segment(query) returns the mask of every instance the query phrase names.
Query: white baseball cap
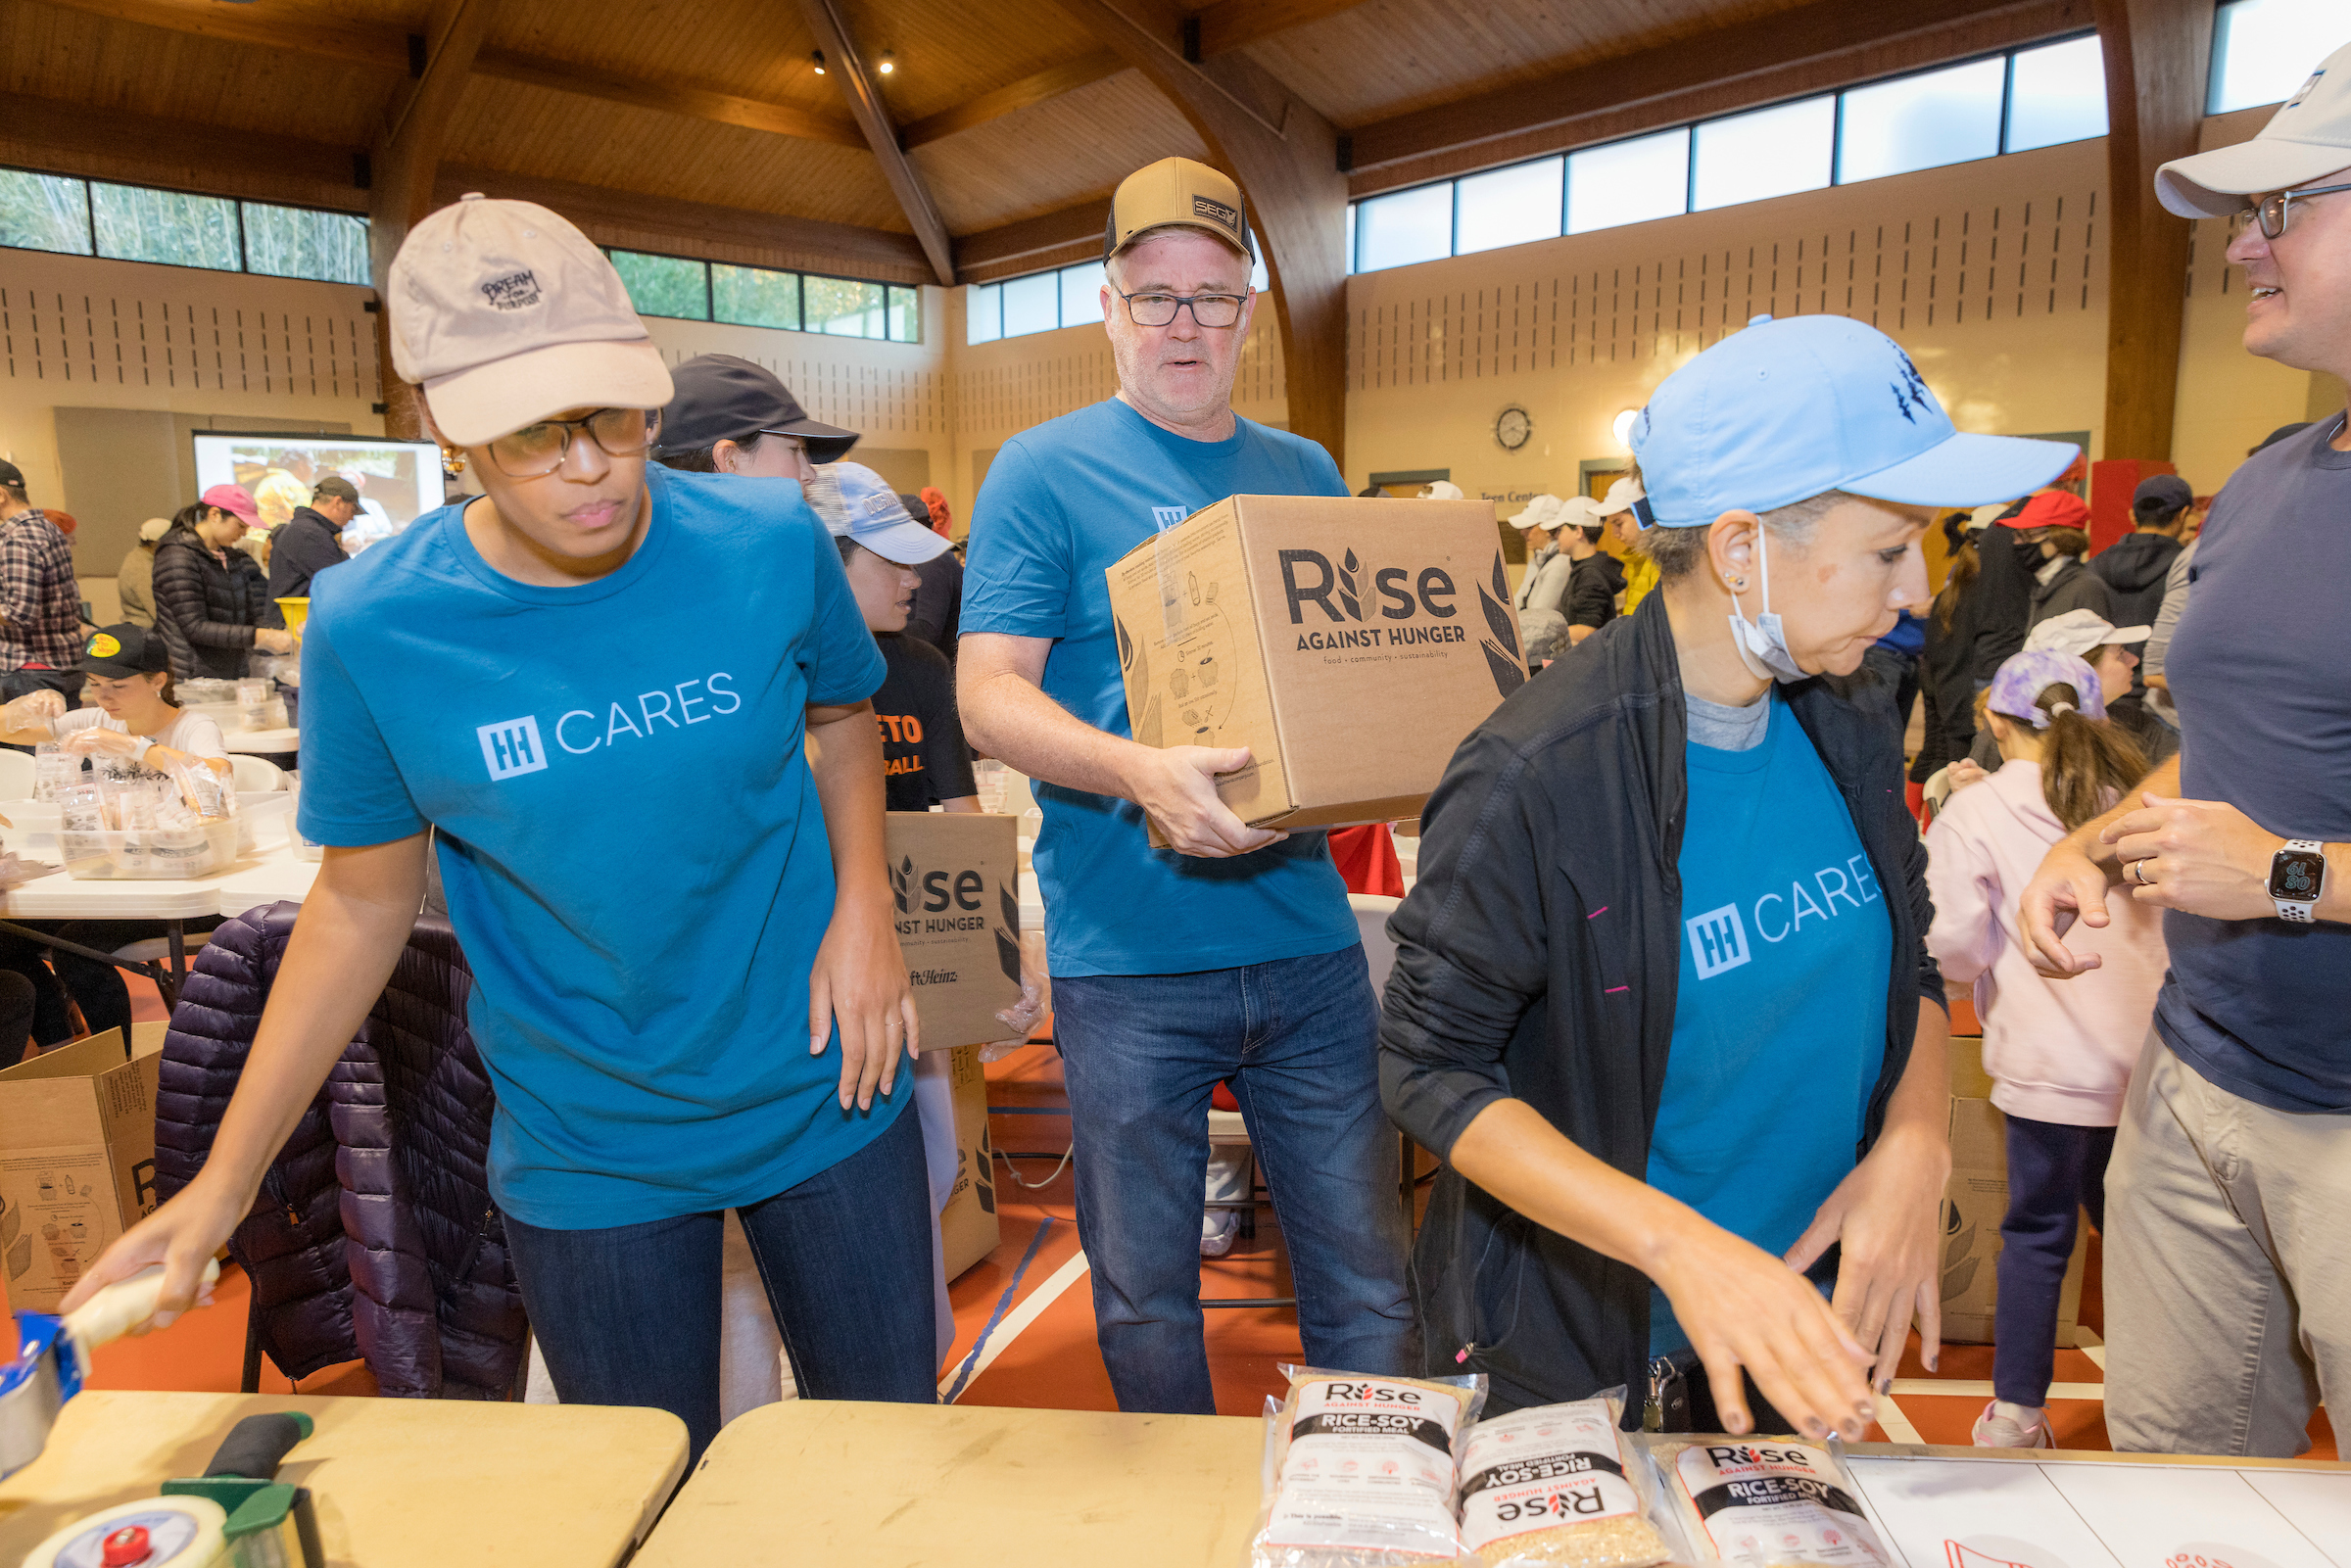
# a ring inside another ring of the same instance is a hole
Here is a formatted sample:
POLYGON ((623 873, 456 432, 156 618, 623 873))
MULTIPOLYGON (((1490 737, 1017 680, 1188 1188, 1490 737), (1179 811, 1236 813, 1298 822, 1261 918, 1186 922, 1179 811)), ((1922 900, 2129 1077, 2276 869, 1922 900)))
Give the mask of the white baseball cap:
POLYGON ((570 407, 662 408, 674 396, 670 375, 609 260, 570 222, 538 204, 469 194, 428 216, 410 232, 391 265, 387 292, 394 369, 420 387, 434 422, 447 439, 460 447, 475 447, 570 407))
POLYGON ((2101 644, 2129 645, 2148 641, 2153 627, 2146 625, 2117 628, 2088 608, 2078 608, 2039 623, 2029 631, 2024 645, 2024 651, 2053 650, 2086 660, 2101 644))
POLYGON ((2351 166, 2351 44, 2328 56, 2250 141, 2167 162, 2156 171, 2155 191, 2164 208, 2183 216, 2226 216, 2246 209, 2248 196, 2290 188, 2351 166))
POLYGON ((847 538, 896 565, 915 566, 934 559, 951 547, 951 542, 924 523, 917 523, 885 479, 871 468, 852 462, 839 462, 817 466, 814 479, 803 486, 806 499, 835 538, 847 538))
POLYGON ((1602 526, 1607 515, 1599 502, 1588 497, 1579 495, 1562 500, 1554 515, 1552 527, 1588 529, 1602 526))
POLYGON ((1561 499, 1545 492, 1532 498, 1521 512, 1509 520, 1515 527, 1523 531, 1534 527, 1553 528, 1561 499))
POLYGON ((1457 485, 1449 481, 1435 481, 1424 487, 1422 499, 1466 499, 1463 491, 1457 485))
POLYGON ((1645 499, 1646 493, 1642 485, 1629 474, 1613 481, 1600 504, 1603 517, 1612 517, 1632 510, 1636 502, 1645 499))

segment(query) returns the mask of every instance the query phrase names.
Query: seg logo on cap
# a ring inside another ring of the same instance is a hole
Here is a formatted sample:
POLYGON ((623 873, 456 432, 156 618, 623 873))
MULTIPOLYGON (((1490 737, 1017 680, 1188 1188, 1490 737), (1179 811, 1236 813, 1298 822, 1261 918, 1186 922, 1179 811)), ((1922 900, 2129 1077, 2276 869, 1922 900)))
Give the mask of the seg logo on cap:
POLYGON ((1192 199, 1193 212, 1196 216, 1207 218, 1236 232, 1240 224, 1240 214, 1233 207, 1203 195, 1195 194, 1192 199))
POLYGON ((534 271, 525 269, 488 280, 479 286, 481 293, 494 309, 504 311, 510 311, 540 305, 543 298, 534 271))

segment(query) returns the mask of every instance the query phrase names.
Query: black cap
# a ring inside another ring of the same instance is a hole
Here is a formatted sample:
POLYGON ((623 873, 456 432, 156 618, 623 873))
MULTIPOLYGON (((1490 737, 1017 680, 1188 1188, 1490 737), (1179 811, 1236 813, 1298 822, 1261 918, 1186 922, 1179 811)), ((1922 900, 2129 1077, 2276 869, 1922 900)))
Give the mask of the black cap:
POLYGON ((0 458, 0 485, 21 492, 25 488, 22 471, 13 463, 0 458))
POLYGON ((105 627, 94 633, 86 641, 77 667, 83 672, 115 678, 166 671, 168 667, 168 651, 161 634, 127 623, 105 627))
POLYGON ((350 481, 338 475, 331 475, 318 481, 313 488, 312 499, 331 499, 344 500, 357 506, 360 499, 356 486, 350 481))
POLYGON ((724 439, 744 443, 761 433, 781 433, 802 438, 812 463, 839 462, 859 440, 858 434, 812 420, 787 387, 770 370, 735 356, 711 354, 691 358, 673 369, 674 398, 663 411, 656 455, 708 449, 724 439))

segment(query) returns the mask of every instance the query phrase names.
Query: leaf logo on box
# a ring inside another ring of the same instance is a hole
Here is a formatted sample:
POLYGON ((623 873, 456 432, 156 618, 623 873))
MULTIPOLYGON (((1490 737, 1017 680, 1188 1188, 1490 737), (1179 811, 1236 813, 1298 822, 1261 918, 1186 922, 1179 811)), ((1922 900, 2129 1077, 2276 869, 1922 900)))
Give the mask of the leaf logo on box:
POLYGON ((1515 623, 1507 606, 1510 594, 1502 555, 1497 551, 1492 562, 1492 593, 1480 584, 1479 598, 1492 638, 1480 641, 1500 694, 1506 697, 1526 680, 1524 657, 1517 639, 1515 623))

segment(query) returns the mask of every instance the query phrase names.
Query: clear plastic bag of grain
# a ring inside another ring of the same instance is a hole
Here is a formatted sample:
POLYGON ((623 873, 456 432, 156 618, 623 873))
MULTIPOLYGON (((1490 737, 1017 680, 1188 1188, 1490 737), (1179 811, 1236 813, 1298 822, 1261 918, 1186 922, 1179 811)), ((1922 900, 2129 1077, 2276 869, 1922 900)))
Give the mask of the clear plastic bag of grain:
POLYGON ((1653 1568, 1672 1555, 1666 1542, 1651 1519, 1648 1469, 1627 1454, 1619 1427, 1625 1391, 1616 1389, 1588 1400, 1523 1409, 1476 1423, 1462 1448, 1461 1522, 1464 1550, 1486 1568, 1653 1568))
POLYGON ((1663 1493, 1695 1549, 1743 1568, 1889 1568, 1892 1559, 1868 1519, 1851 1477, 1836 1453, 1792 1440, 1724 1438, 1656 1445, 1650 1455, 1659 1471, 1663 1493))
POLYGON ((1251 1568, 1410 1568, 1457 1562, 1462 1548, 1454 1512, 1457 1442, 1485 1401, 1484 1376, 1435 1379, 1385 1377, 1284 1366, 1290 1384, 1286 1400, 1270 1411, 1264 1500, 1250 1557, 1251 1568))

